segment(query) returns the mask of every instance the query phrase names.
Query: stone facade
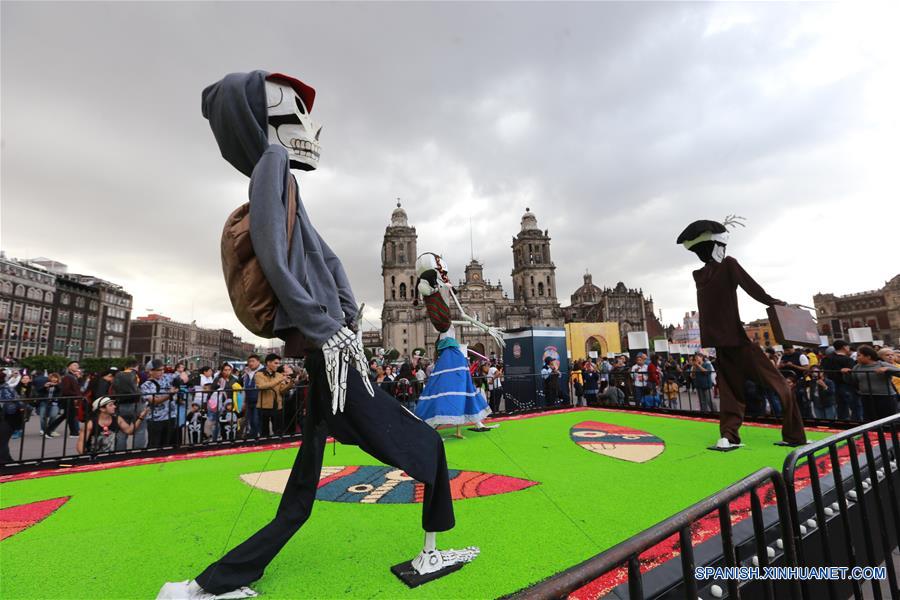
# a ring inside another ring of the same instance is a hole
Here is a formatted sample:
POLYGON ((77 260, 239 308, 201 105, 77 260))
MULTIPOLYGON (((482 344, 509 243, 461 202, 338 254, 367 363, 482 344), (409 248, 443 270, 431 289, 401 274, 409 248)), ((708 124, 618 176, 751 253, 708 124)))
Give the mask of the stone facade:
POLYGON ((829 293, 818 293, 812 299, 817 312, 819 333, 828 337, 829 343, 838 340, 849 340, 848 329, 856 327, 871 327, 874 339, 883 341, 885 345, 896 346, 900 341, 900 273, 889 281, 880 289, 839 296, 829 293))
MULTIPOLYGON (((563 315, 556 296, 555 267, 550 257, 550 238, 547 231, 539 231, 535 215, 527 209, 521 220, 521 231, 512 239, 514 299, 510 299, 500 283, 485 280, 481 263, 473 258, 464 269, 464 277, 455 287, 457 295, 466 312, 489 325, 505 329, 527 326, 562 327, 563 315)), ((416 229, 409 225, 406 212, 398 202, 385 233, 382 249, 382 274, 384 286, 384 303, 382 313, 382 342, 385 349, 397 349, 402 356, 408 356, 417 348, 423 348, 428 356, 434 354, 437 334, 428 320, 422 303, 415 307, 412 302, 416 283, 415 261, 418 254, 416 229)), ((458 339, 476 352, 488 356, 499 351, 492 339, 477 328, 456 326, 458 339)), ((450 306, 453 319, 461 318, 455 306, 450 306)))
POLYGON ((584 284, 572 294, 570 306, 563 308, 566 322, 617 322, 619 326, 619 337, 627 347, 628 332, 637 331, 646 331, 650 339, 665 337, 665 331, 654 312, 653 297, 645 298, 642 289, 627 288, 623 282, 618 282, 614 288, 601 288, 593 284, 591 274, 587 272, 584 276, 584 284))
POLYGON ((25 357, 40 354, 52 354, 78 360, 90 357, 125 357, 132 306, 132 296, 120 286, 94 276, 68 273, 66 265, 49 259, 16 260, 2 256, 0 260, 0 353, 5 357, 25 357))
POLYGON ((178 322, 160 314, 151 314, 146 316, 138 317, 131 322, 130 332, 129 355, 136 357, 142 364, 152 359, 161 359, 168 365, 174 366, 176 362, 185 362, 189 368, 196 368, 200 366, 211 366, 216 367, 223 362, 228 361, 245 360, 247 355, 253 352, 253 345, 245 343, 229 329, 211 329, 198 326, 196 322, 186 323, 178 322))

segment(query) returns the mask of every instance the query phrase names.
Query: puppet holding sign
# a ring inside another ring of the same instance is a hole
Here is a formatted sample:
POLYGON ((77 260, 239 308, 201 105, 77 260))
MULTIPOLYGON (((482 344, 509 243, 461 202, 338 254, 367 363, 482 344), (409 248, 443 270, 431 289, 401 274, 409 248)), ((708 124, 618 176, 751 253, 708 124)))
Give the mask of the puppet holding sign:
POLYGON ((680 234, 676 242, 695 253, 704 264, 703 268, 693 271, 693 277, 696 283, 701 341, 703 346, 716 348, 718 382, 720 397, 720 438, 712 449, 727 451, 741 446, 739 430, 744 418, 745 406, 744 390, 747 379, 755 381, 779 394, 783 409, 782 444, 792 446, 806 444, 806 438, 798 405, 788 384, 759 346, 749 340, 744 330, 739 314, 736 290, 739 286, 754 299, 768 306, 781 305, 785 303, 768 295, 759 284, 752 279, 734 258, 726 255, 728 232, 726 225, 741 224, 731 216, 723 223, 707 220, 694 221, 680 234))
MULTIPOLYGON (((327 435, 347 444, 356 445, 380 461, 397 468, 424 484, 422 519, 426 545, 417 556, 391 569, 409 585, 416 585, 455 571, 478 555, 478 548, 440 551, 435 546, 436 532, 449 530, 455 525, 447 464, 441 436, 379 388, 373 389, 366 375, 367 365, 356 329, 358 308, 349 282, 340 261, 315 228, 297 192, 297 183, 290 169, 309 171, 318 167, 321 127, 310 118, 316 91, 291 76, 255 71, 248 73, 233 73, 202 91, 202 108, 225 159, 250 179, 249 215, 236 210, 225 227, 222 252, 227 284, 236 313, 251 331, 271 332, 285 341, 285 355, 306 357, 305 366, 309 374, 308 410, 303 430, 304 436, 274 519, 191 580, 163 585, 158 598, 177 599, 247 598, 257 594, 247 586, 262 577, 265 568, 310 516, 319 483, 327 435), (275 300, 270 323, 265 319, 267 298, 254 295, 258 290, 242 288, 246 280, 254 278, 259 269, 275 300), (250 248, 239 225, 248 220, 250 248), (228 276, 240 262, 244 271, 228 276)), ((301 595, 314 595, 313 586, 301 595)), ((273 382, 282 374, 270 373, 273 382)), ((373 563, 383 557, 371 556, 373 563)))

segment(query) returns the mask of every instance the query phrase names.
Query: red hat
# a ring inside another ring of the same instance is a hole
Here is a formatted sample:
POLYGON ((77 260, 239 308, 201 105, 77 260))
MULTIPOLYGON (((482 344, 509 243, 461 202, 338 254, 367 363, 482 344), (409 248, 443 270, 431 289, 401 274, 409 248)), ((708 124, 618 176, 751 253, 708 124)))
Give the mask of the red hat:
POLYGON ((268 80, 275 80, 283 82, 291 86, 302 99, 306 107, 307 111, 311 112, 316 94, 315 89, 297 79, 281 73, 271 73, 265 78, 268 80))

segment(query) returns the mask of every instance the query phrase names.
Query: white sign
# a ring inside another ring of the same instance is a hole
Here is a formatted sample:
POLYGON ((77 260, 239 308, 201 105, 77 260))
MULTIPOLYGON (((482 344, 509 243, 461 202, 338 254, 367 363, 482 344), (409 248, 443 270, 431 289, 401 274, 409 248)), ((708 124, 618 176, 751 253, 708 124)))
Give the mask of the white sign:
POLYGON ((848 331, 850 343, 873 343, 873 335, 870 327, 859 327, 857 328, 849 328, 848 331))
POLYGON ((884 346, 884 344, 883 340, 874 340, 873 343, 873 345, 880 346, 884 346))
POLYGON ((784 350, 782 345, 777 345, 777 344, 773 346, 773 350, 775 350, 775 352, 783 352, 783 350, 784 350))
POLYGON ((608 359, 614 359, 616 355, 614 352, 608 352, 606 356, 607 356, 608 359))
POLYGON ((820 344, 818 344, 822 347, 826 347, 830 345, 828 338, 826 335, 820 335, 820 344))
POLYGON ((589 358, 595 359, 598 358, 598 352, 594 350, 588 352, 589 356, 589 358))
POLYGON ((665 353, 669 352, 669 345, 667 340, 662 340, 656 339, 658 340, 654 340, 654 351, 658 353, 665 353))
POLYGON ((628 332, 628 345, 630 350, 645 349, 649 349, 649 338, 647 332, 644 331, 628 332))

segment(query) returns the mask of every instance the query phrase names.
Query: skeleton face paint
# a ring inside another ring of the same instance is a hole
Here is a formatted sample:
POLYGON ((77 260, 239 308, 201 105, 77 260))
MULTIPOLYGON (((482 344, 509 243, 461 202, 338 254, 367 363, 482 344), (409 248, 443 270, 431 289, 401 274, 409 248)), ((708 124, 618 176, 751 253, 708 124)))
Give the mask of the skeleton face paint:
POLYGON ((726 254, 726 246, 722 244, 716 243, 713 249, 712 254, 712 259, 718 263, 722 262, 726 254))
POLYGON ((289 154, 291 167, 306 170, 313 170, 317 168, 320 155, 320 147, 319 138, 322 126, 312 120, 305 104, 301 98, 291 86, 280 82, 266 80, 266 87, 268 118, 268 137, 270 144, 277 144, 286 148, 289 154))

